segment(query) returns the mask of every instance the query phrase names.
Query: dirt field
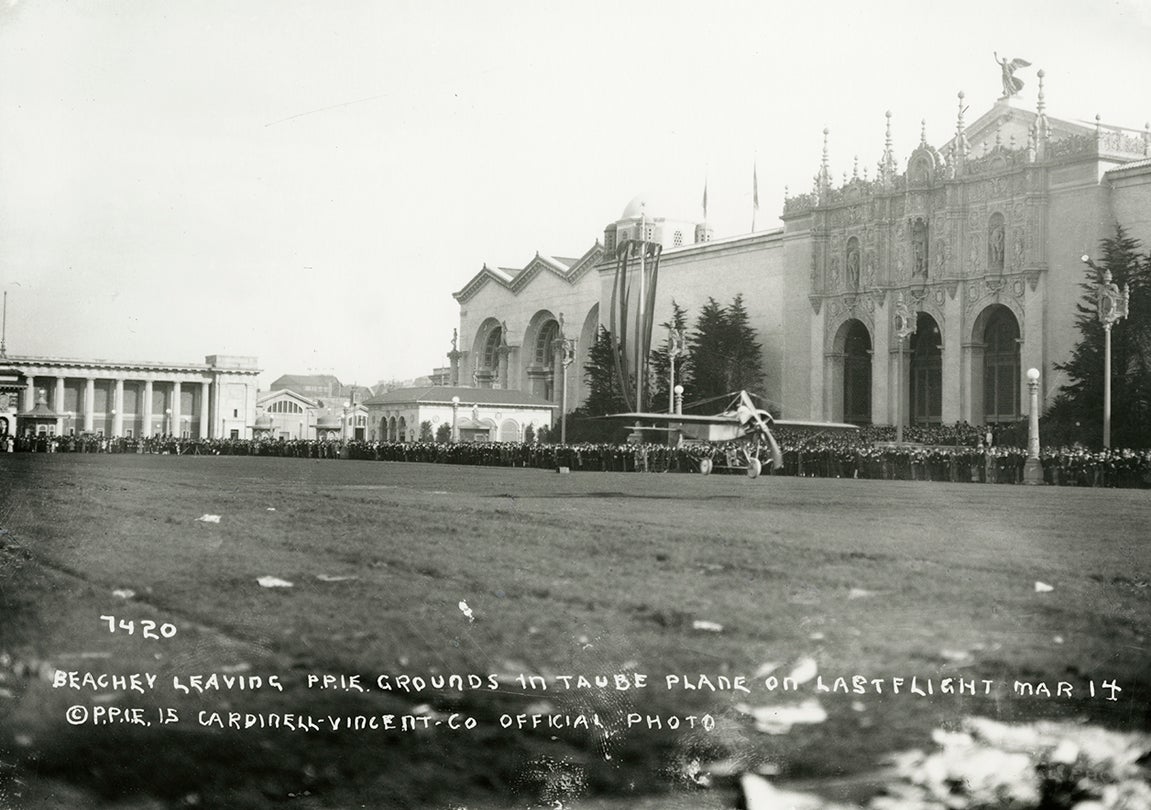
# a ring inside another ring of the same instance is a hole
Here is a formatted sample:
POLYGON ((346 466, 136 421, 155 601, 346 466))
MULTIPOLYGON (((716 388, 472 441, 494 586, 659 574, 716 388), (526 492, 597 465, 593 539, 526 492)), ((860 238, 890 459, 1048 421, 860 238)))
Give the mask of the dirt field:
POLYGON ((549 807, 730 806, 733 775, 757 769, 785 783, 865 785, 886 754, 928 745, 931 731, 975 714, 1015 722, 1044 717, 1079 718, 1112 728, 1150 730, 1151 500, 1144 491, 719 476, 548 472, 413 464, 230 457, 6 455, 0 461, 0 807, 270 807, 292 799, 297 807, 549 807), (432 678, 461 677, 437 689, 432 678))

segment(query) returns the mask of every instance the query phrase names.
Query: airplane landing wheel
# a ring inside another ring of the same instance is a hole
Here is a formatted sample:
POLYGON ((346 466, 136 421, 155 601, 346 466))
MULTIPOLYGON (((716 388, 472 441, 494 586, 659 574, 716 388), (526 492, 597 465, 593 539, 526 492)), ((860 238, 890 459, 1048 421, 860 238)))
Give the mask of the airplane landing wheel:
POLYGON ((760 475, 762 467, 761 461, 757 458, 752 457, 749 461, 747 472, 749 478, 754 479, 760 475))
POLYGON ((711 473, 714 464, 710 458, 702 458, 699 463, 699 472, 704 475, 707 475, 711 473))

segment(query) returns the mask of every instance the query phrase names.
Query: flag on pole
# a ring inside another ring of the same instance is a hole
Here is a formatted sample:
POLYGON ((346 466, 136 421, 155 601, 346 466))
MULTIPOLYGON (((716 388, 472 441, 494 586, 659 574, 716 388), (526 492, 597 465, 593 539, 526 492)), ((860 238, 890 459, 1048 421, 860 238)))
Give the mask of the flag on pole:
POLYGON ((757 168, 756 164, 753 160, 753 209, 752 224, 751 231, 755 231, 756 216, 759 208, 758 193, 757 168))
POLYGON ((703 192, 702 204, 703 212, 703 217, 706 222, 707 216, 708 201, 707 186, 707 180, 705 177, 705 184, 703 192))

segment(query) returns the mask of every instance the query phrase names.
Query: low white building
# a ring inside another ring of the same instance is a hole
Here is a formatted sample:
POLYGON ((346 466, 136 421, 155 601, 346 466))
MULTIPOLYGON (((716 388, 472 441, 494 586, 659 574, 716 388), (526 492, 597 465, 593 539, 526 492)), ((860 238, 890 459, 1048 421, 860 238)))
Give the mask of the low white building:
POLYGON ((537 396, 516 390, 444 386, 395 389, 371 398, 363 403, 368 412, 368 439, 380 441, 416 441, 420 439, 421 425, 427 421, 433 438, 443 425, 447 425, 457 440, 514 442, 523 441, 528 425, 536 432, 542 427, 552 427, 556 406, 537 396))

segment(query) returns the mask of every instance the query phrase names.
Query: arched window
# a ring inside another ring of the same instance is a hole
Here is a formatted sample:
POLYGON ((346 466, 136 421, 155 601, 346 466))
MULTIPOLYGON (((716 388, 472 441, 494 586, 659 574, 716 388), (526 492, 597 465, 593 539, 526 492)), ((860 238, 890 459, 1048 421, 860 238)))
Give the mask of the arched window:
POLYGON ((535 349, 535 363, 540 366, 551 367, 554 354, 554 342, 559 334, 558 324, 554 319, 544 324, 540 329, 537 337, 535 349))
POLYGON ((989 217, 988 230, 988 272, 1003 272, 1005 256, 1005 227, 1004 218, 1001 213, 996 212, 989 217))
POLYGON ((1013 313, 1005 307, 997 307, 988 320, 984 333, 984 375, 983 386, 985 423, 1017 421, 1020 417, 1019 409, 1020 397, 1020 364, 1019 327, 1013 313))
POLYGON ((502 341, 502 327, 498 326, 492 328, 488 334, 484 345, 482 361, 485 368, 496 368, 498 365, 498 350, 502 341))

